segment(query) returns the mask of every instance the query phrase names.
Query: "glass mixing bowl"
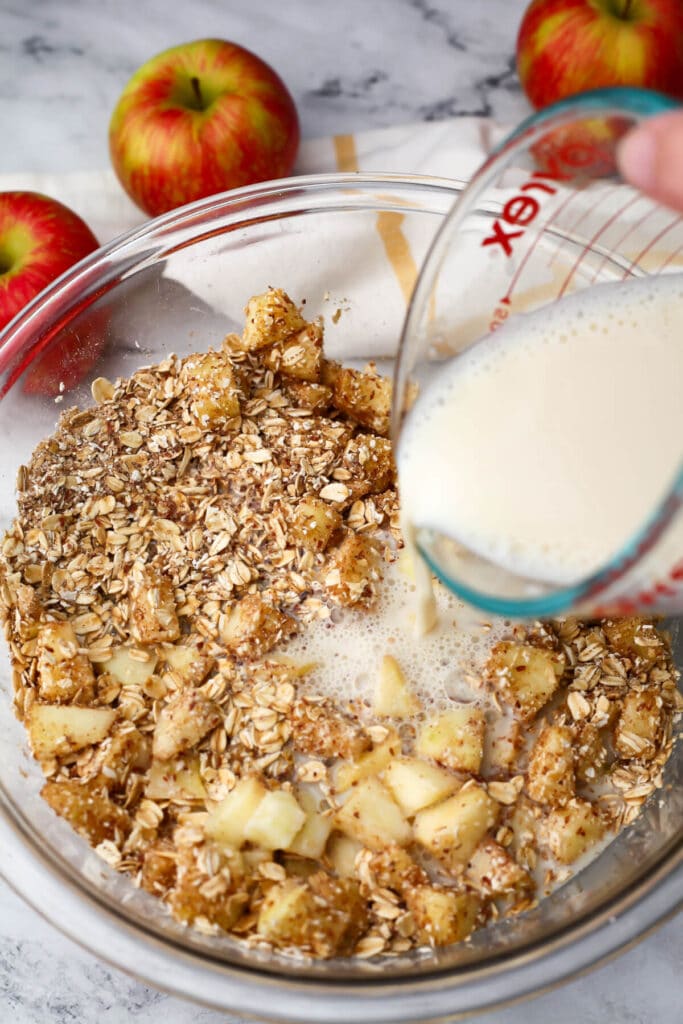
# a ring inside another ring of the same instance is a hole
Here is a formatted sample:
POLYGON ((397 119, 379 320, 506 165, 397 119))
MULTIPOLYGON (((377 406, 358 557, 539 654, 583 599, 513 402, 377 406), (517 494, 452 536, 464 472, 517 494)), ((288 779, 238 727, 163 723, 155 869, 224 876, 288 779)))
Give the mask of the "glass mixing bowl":
MULTIPOLYGON (((338 358, 375 356, 384 372, 390 372, 416 271, 461 186, 453 182, 411 177, 338 175, 295 179, 241 190, 175 211, 104 247, 66 274, 20 315, 0 339, 0 527, 6 527, 14 513, 14 478, 37 442, 53 430, 60 411, 75 403, 90 404, 88 381, 99 375, 125 375, 174 351, 182 354, 214 344, 240 324, 246 299, 270 285, 283 287, 312 314, 326 314, 328 351, 338 358), (76 371, 64 370, 63 391, 45 395, 65 342, 76 355, 76 370, 87 368, 86 380, 76 383, 76 371)), ((529 912, 477 933, 469 943, 434 953, 375 962, 343 960, 313 963, 246 951, 230 939, 204 936, 172 922, 161 904, 112 871, 39 797, 40 776, 29 754, 24 731, 11 711, 12 680, 6 650, 0 650, 0 870, 11 886, 52 923, 101 958, 161 988, 223 1010, 284 1022, 400 1022, 452 1018, 535 993, 590 967, 627 946, 675 911, 683 898, 683 758, 680 746, 668 765, 664 789, 646 804, 642 816, 583 872, 529 912)))

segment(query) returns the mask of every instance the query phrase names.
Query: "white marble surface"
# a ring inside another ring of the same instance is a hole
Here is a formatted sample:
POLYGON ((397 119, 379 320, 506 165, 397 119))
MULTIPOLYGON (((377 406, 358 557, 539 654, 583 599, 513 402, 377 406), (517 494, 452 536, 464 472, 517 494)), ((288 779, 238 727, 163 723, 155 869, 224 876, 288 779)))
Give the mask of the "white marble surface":
MULTIPOLYGON (((520 0, 219 0, 193 0, 184 4, 153 0, 0 0, 0 173, 96 170, 107 167, 107 122, 118 93, 133 70, 150 55, 170 45, 202 36, 228 37, 251 48, 276 67, 289 86, 298 104, 304 138, 470 114, 514 121, 529 112, 513 73, 514 38, 525 3, 520 0)), ((155 992, 85 954, 24 905, 0 881, 0 1021, 15 1024, 229 1024, 228 1018, 155 992)), ((483 1024, 659 1024, 680 1021, 680 966, 683 961, 683 922, 678 918, 623 957, 598 972, 525 1005, 480 1018, 483 1024)))

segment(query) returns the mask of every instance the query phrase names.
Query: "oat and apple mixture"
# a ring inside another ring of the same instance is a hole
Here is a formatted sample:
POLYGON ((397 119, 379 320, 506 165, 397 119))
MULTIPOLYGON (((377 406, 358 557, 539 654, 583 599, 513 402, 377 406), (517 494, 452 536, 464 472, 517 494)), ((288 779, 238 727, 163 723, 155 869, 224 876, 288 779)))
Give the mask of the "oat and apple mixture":
POLYGON ((219 349, 143 369, 127 380, 93 382, 94 407, 68 411, 18 475, 18 516, 2 542, 0 607, 13 662, 16 707, 46 779, 41 795, 114 868, 166 903, 174 918, 207 932, 224 930, 250 944, 313 956, 393 954, 460 941, 498 915, 526 910, 595 844, 630 821, 658 785, 673 742, 673 723, 683 707, 667 638, 651 621, 558 622, 515 630, 494 646, 478 684, 488 700, 425 710, 397 660, 388 651, 378 668, 374 704, 351 700, 343 706, 312 691, 306 680, 314 667, 286 656, 286 639, 344 607, 359 616, 370 614, 382 577, 401 547, 395 474, 388 432, 391 385, 371 368, 359 373, 324 358, 322 324, 308 321, 282 291, 272 289, 248 303, 243 335, 229 335, 219 349))

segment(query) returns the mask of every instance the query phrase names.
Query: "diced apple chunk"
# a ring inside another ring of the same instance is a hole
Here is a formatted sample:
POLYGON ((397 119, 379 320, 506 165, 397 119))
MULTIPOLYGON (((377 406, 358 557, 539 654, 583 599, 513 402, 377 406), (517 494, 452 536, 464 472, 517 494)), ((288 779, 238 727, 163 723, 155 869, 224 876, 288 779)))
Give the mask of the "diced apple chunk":
POLYGON ((328 843, 327 857, 332 868, 339 877, 344 878, 354 877, 356 873, 355 863, 357 855, 363 848, 363 844, 348 836, 338 833, 332 835, 328 843))
POLYGON ((366 923, 366 912, 356 881, 343 879, 335 879, 323 872, 318 872, 305 881, 290 879, 270 889, 261 905, 257 927, 258 933, 275 945, 285 947, 296 946, 320 957, 347 954, 366 923))
POLYGON ((239 394, 236 386, 232 367, 225 354, 218 352, 209 352, 203 355, 190 357, 184 365, 182 374, 190 395, 190 409, 198 425, 203 428, 214 430, 225 426, 227 422, 240 414, 239 394))
POLYGON ((434 804, 455 792, 461 785, 460 780, 447 771, 421 759, 412 757, 400 757, 390 761, 384 772, 384 782, 389 788, 405 815, 411 817, 421 810, 434 804))
POLYGON ((180 628, 176 612, 174 592, 171 582, 155 569, 149 566, 135 571, 131 589, 130 610, 129 614, 131 631, 136 641, 142 644, 153 644, 169 641, 174 641, 180 636, 180 628))
POLYGON ((407 718, 417 714, 421 709, 420 702, 410 688, 401 667, 393 656, 385 655, 382 660, 375 693, 373 710, 379 717, 407 718))
POLYGON ((153 754, 155 759, 168 760, 192 747, 223 720, 219 707, 198 690, 189 688, 175 693, 161 710, 156 722, 153 741, 153 754))
POLYGON ((477 889, 490 896, 497 897, 522 889, 531 888, 532 881, 529 875, 509 854, 505 849, 492 839, 486 839, 477 847, 467 867, 466 876, 469 882, 477 889))
POLYGON ((107 736, 117 716, 117 711, 109 708, 91 708, 73 705, 52 705, 35 703, 30 709, 27 719, 27 726, 34 756, 39 760, 57 756, 64 756, 101 741, 107 736))
POLYGON ((69 822, 72 828, 80 834, 86 837, 93 846, 99 845, 102 841, 125 837, 130 831, 132 823, 128 813, 111 799, 106 787, 101 780, 97 778, 85 781, 70 779, 48 780, 41 791, 41 796, 55 812, 69 822))
POLYGON ((246 824, 244 832, 246 840, 257 846, 270 850, 280 849, 284 850, 288 849, 306 821, 306 815, 292 793, 284 790, 266 792, 246 824))
POLYGON ((37 643, 37 667, 39 694, 42 699, 51 702, 67 701, 71 702, 88 703, 94 698, 94 673, 90 662, 85 654, 79 653, 79 643, 71 622, 46 622, 39 628, 37 643))
POLYGON ((330 596, 341 606, 363 605, 372 595, 371 583, 379 577, 376 548, 368 538, 354 533, 349 533, 339 547, 332 553, 323 580, 325 586, 330 596))
POLYGON ((467 784, 462 790, 438 805, 421 811, 417 816, 414 823, 415 839, 441 860, 450 871, 458 871, 467 864, 478 845, 495 823, 500 805, 491 798, 483 787, 477 784, 467 784))
POLYGON ((453 770, 474 773, 479 771, 483 754, 485 726, 485 716, 483 710, 475 704, 463 704, 452 707, 429 719, 420 726, 416 742, 416 751, 421 757, 434 759, 444 766, 453 770))
POLYGON ((522 744, 520 722, 497 718, 488 724, 485 736, 484 753, 483 761, 488 771, 509 773, 512 771, 522 744))
POLYGON ((423 868, 419 866, 407 851, 401 847, 394 844, 374 853, 368 858, 364 860, 364 867, 370 875, 375 886, 388 889, 402 895, 407 891, 427 882, 429 878, 423 868))
POLYGON ((252 817, 267 791, 261 780, 254 776, 248 776, 239 780, 233 789, 211 811, 205 826, 205 833, 222 846, 238 850, 246 841, 245 832, 247 823, 252 817))
POLYGON ((626 695, 615 729, 614 738, 615 747, 622 756, 629 759, 633 758, 652 759, 658 751, 658 738, 663 727, 664 713, 661 696, 653 690, 633 690, 626 695))
POLYGON ((315 859, 320 859, 324 853, 332 828, 333 820, 331 815, 325 815, 318 812, 308 811, 303 825, 287 848, 289 852, 295 853, 303 857, 315 859))
POLYGON ((148 773, 145 794, 148 798, 155 800, 201 800, 206 798, 206 791, 199 772, 199 761, 197 757, 185 759, 181 758, 164 761, 154 761, 148 773))
POLYGON ((653 620, 635 617, 617 619, 603 623, 602 628, 609 643, 618 654, 636 660, 652 662, 663 652, 663 640, 657 633, 653 620))
POLYGON ((319 382, 322 358, 322 343, 323 331, 318 323, 308 323, 305 327, 282 342, 274 345, 266 352, 263 358, 264 364, 275 373, 280 373, 284 376, 307 382, 319 382))
POLYGON ((411 830, 400 809, 389 792, 377 778, 368 778, 359 783, 343 806, 337 811, 335 825, 344 833, 356 839, 369 849, 379 850, 389 844, 407 845, 411 838, 411 830))
POLYGON ((134 648, 119 646, 111 649, 111 657, 103 663, 105 671, 123 686, 142 686, 149 680, 154 673, 158 659, 156 652, 149 650, 138 651, 134 648), (140 654, 147 655, 146 660, 139 656, 140 654))
POLYGON ((487 666, 488 675, 494 687, 504 701, 512 707, 515 714, 521 721, 530 721, 555 693, 565 667, 565 656, 560 652, 511 641, 503 641, 494 647, 487 666))
POLYGON ((340 793, 345 791, 362 780, 380 774, 401 752, 401 742, 397 733, 392 729, 386 738, 371 750, 357 756, 355 760, 338 764, 335 768, 333 774, 335 789, 340 793))
POLYGON ((228 650, 242 656, 265 653, 287 636, 291 629, 291 621, 281 612, 267 603, 260 595, 255 593, 246 596, 233 606, 221 626, 221 637, 228 650))
POLYGON ((336 407, 353 419, 381 435, 388 435, 392 392, 391 381, 374 373, 358 371, 350 368, 340 368, 336 373, 333 385, 333 401, 336 407))
POLYGON ((213 664, 213 659, 205 654, 202 654, 195 643, 179 643, 163 647, 162 655, 166 665, 181 681, 184 685, 193 686, 199 686, 207 676, 213 664))
POLYGON ((408 909, 412 912, 420 941, 431 946, 442 946, 462 941, 468 937, 475 928, 482 901, 474 892, 438 888, 429 885, 422 885, 406 892, 406 902, 408 909))
POLYGON ((309 550, 319 552, 326 548, 335 532, 342 526, 342 519, 340 513, 321 498, 312 495, 301 499, 295 510, 290 526, 291 537, 295 543, 309 550))
POLYGON ((529 761, 527 791, 531 798, 540 803, 558 805, 574 795, 575 784, 573 737, 571 730, 565 726, 546 724, 533 745, 529 761))
POLYGON ((373 434, 358 434, 348 442, 344 453, 343 466, 350 472, 352 477, 348 484, 355 499, 370 493, 377 494, 387 489, 392 483, 395 477, 395 469, 391 442, 387 439, 373 434))
POLYGON ((324 703, 313 703, 303 699, 296 702, 292 710, 290 721, 292 732, 292 743, 295 749, 310 756, 323 757, 338 757, 358 759, 371 745, 370 738, 357 721, 340 713, 334 707, 324 703))
POLYGON ((553 810, 541 822, 539 831, 542 840, 556 859, 563 864, 571 864, 602 838, 605 832, 605 826, 596 808, 592 803, 578 798, 574 798, 561 807, 553 810))
POLYGON ((254 351, 284 341, 293 334, 304 329, 307 325, 299 310, 287 294, 281 289, 271 289, 266 292, 252 297, 245 308, 245 325, 242 336, 242 348, 246 351, 254 351))

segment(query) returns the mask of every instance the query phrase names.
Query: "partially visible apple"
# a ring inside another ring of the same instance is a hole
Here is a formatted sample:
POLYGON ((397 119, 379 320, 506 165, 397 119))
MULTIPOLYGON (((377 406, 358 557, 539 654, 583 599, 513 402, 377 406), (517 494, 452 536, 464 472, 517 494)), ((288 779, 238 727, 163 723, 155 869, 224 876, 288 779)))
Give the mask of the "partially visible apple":
MULTIPOLYGON (((0 332, 25 305, 61 274, 98 247, 98 240, 82 219, 61 203, 43 194, 24 191, 0 192, 0 332)), ((74 386, 93 365, 97 355, 92 345, 84 346, 83 339, 67 333, 37 356, 25 376, 23 387, 26 392, 47 395, 57 394, 60 389, 74 386)))
POLYGON ((289 174, 293 166, 299 143, 299 123, 294 101, 278 75, 256 55, 232 42, 207 38, 171 48, 146 62, 128 82, 112 115, 109 132, 111 158, 118 177, 131 198, 150 215, 157 215, 199 198, 244 185, 289 174))
POLYGON ((517 64, 520 80, 528 98, 537 109, 579 92, 610 86, 636 86, 657 90, 675 98, 683 99, 683 2, 679 0, 533 0, 523 17, 517 40, 517 64))

